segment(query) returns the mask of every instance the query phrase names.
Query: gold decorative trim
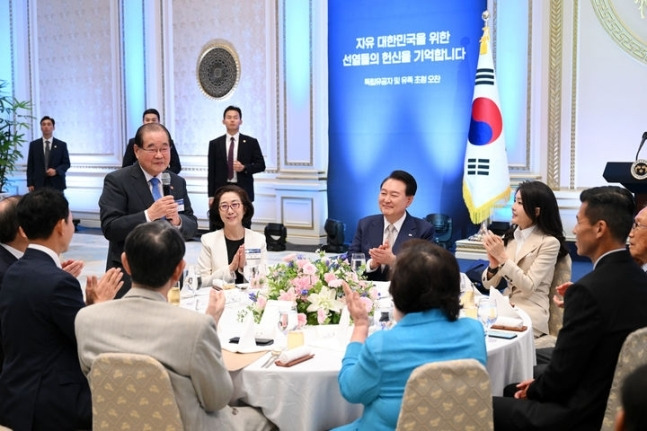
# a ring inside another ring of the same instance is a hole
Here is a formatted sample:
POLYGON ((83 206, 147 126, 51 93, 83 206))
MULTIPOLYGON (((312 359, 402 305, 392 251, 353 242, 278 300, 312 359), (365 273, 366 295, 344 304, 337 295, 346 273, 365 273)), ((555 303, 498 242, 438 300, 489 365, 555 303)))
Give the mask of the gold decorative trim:
POLYGON ((610 0, 591 0, 593 8, 600 22, 607 33, 616 43, 619 47, 632 56, 643 63, 647 63, 647 45, 640 40, 636 36, 620 18, 617 13, 610 0))
POLYGON ((230 97, 238 85, 241 73, 240 59, 232 44, 224 40, 217 39, 208 43, 204 46, 198 59, 196 71, 196 77, 200 88, 204 94, 217 100, 224 100, 230 97))
POLYGON ((280 150, 281 134, 281 117, 280 113, 281 95, 280 89, 281 83, 280 76, 282 71, 281 66, 280 44, 281 26, 284 25, 284 21, 281 21, 280 8, 280 2, 275 0, 275 18, 274 22, 275 30, 275 65, 276 69, 275 78, 275 84, 276 120, 276 143, 275 141, 276 149, 276 173, 280 172, 281 168, 281 154, 280 150))
POLYGON ((281 202, 280 208, 281 210, 281 217, 280 219, 283 223, 288 229, 309 230, 313 230, 315 226, 314 219, 315 221, 314 212, 314 198, 304 198, 293 196, 281 196, 280 200, 281 202), (288 201, 304 201, 310 203, 310 213, 311 211, 310 224, 308 225, 294 225, 286 224, 284 214, 285 216, 285 203, 288 201))
POLYGON ((531 120, 532 116, 532 56, 533 30, 533 15, 532 0, 528 0, 528 22, 527 26, 528 30, 527 35, 527 71, 526 94, 526 163, 525 168, 528 172, 530 170, 531 150, 531 134, 532 124, 531 120))
MULTIPOLYGON (((547 125, 549 160, 554 160, 550 156, 559 153, 561 129, 562 76, 561 71, 563 59, 562 58, 562 48, 563 26, 562 20, 563 12, 563 0, 552 0, 550 4, 549 56, 549 62, 548 67, 549 71, 548 106, 548 120, 547 125)), ((559 180, 558 171, 553 163, 548 163, 547 184, 552 188, 559 188, 559 180)), ((571 181, 573 181, 573 169, 571 166, 571 181)))
POLYGON ((287 71, 286 62, 287 62, 286 55, 287 51, 286 44, 286 20, 285 13, 287 0, 283 0, 283 45, 283 74, 284 79, 283 83, 284 93, 284 143, 283 160, 284 166, 308 166, 312 167, 314 163, 314 111, 313 102, 314 98, 313 77, 313 26, 312 17, 313 13, 312 9, 313 7, 312 0, 308 1, 308 11, 309 29, 308 36, 309 58, 309 119, 310 123, 309 128, 309 162, 292 162, 288 161, 288 125, 287 104, 288 96, 287 92, 286 75, 287 71))
POLYGON ((575 173, 576 149, 577 97, 577 91, 578 43, 578 36, 579 32, 578 28, 579 22, 579 0, 573 0, 573 33, 571 69, 571 107, 570 130, 570 174, 569 189, 575 189, 575 173))

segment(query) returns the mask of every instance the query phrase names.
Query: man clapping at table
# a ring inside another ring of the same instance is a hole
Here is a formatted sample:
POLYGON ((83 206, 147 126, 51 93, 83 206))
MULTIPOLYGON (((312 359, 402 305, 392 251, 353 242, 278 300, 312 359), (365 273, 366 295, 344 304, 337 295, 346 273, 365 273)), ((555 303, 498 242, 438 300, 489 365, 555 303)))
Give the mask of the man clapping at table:
POLYGON ((647 326, 647 276, 633 260, 624 244, 633 222, 634 202, 630 192, 621 187, 607 186, 586 190, 580 195, 581 204, 574 229, 578 255, 589 257, 594 264, 594 270, 566 288, 564 299, 564 322, 548 365, 536 379, 522 382, 506 389, 506 397, 493 397, 495 430, 598 430, 601 426, 619 353, 626 336, 636 329, 647 326))
POLYGON ((126 238, 122 260, 123 267, 132 277, 132 287, 120 301, 92 306, 78 315, 75 324, 79 357, 83 374, 89 374, 93 362, 101 353, 120 352, 148 355, 156 359, 167 369, 175 394, 184 428, 188 430, 236 429, 271 430, 274 426, 259 411, 251 407, 230 408, 227 404, 233 392, 233 384, 223 361, 216 326, 224 310, 225 300, 223 292, 211 291, 206 315, 174 306, 167 302, 167 293, 179 279, 185 266, 185 243, 178 230, 164 220, 138 225, 126 238))

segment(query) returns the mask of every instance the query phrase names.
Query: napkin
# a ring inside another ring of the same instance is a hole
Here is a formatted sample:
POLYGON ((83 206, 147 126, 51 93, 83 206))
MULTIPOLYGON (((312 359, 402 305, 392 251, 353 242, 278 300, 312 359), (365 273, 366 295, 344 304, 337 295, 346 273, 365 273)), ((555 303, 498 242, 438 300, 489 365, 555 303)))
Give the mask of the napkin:
POLYGON ((339 324, 337 328, 336 338, 339 345, 343 350, 348 343, 349 339, 348 334, 348 329, 350 326, 350 313, 347 306, 344 306, 341 313, 339 324))
POLYGON ((312 353, 311 348, 307 346, 301 346, 296 348, 288 350, 283 351, 279 356, 278 361, 285 365, 286 364, 311 355, 312 353))
POLYGON ((490 288, 490 298, 495 300, 497 307, 497 312, 498 316, 495 322, 497 326, 501 326, 515 328, 521 328, 523 325, 523 321, 517 311, 509 304, 509 299, 505 297, 495 288, 490 288))
POLYGON ((247 313, 244 319, 243 324, 243 328, 238 345, 241 352, 252 351, 256 349, 255 336, 255 330, 253 317, 252 313, 247 313))

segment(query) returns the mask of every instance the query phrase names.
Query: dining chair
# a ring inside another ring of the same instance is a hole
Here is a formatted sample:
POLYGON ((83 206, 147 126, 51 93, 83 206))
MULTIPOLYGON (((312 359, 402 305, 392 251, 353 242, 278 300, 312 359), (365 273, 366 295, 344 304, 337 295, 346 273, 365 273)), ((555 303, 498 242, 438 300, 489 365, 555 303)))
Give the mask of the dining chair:
POLYGON ((563 321, 563 309, 554 303, 553 297, 557 292, 556 288, 562 284, 571 280, 571 272, 572 260, 568 254, 558 260, 556 264, 553 279, 548 293, 549 299, 549 319, 548 324, 549 330, 549 334, 535 339, 535 349, 554 347, 558 333, 561 329, 563 321))
POLYGON ((396 431, 452 430, 456 431, 475 430, 493 430, 492 399, 489 376, 484 366, 474 359, 462 359, 424 364, 413 371, 407 382, 399 415, 396 431))
POLYGON ((159 362, 150 356, 127 353, 103 353, 93 363, 88 377, 92 396, 93 430, 134 429, 142 429, 173 431, 182 431, 183 427, 176 400, 167 371, 159 362))
POLYGON ((620 396, 620 391, 625 378, 640 365, 647 364, 647 353, 644 346, 647 345, 647 327, 636 330, 629 334, 625 340, 621 349, 616 366, 607 404, 602 426, 601 431, 613 431, 617 412, 621 409, 620 396))

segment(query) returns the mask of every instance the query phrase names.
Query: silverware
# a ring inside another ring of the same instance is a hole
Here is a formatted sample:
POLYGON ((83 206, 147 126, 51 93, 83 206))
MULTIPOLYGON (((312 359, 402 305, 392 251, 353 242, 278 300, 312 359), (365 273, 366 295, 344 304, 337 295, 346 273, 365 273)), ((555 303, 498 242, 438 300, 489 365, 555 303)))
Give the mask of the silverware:
POLYGON ((269 368, 276 360, 281 353, 281 351, 279 350, 273 350, 269 352, 270 356, 266 362, 260 367, 262 368, 269 368))

